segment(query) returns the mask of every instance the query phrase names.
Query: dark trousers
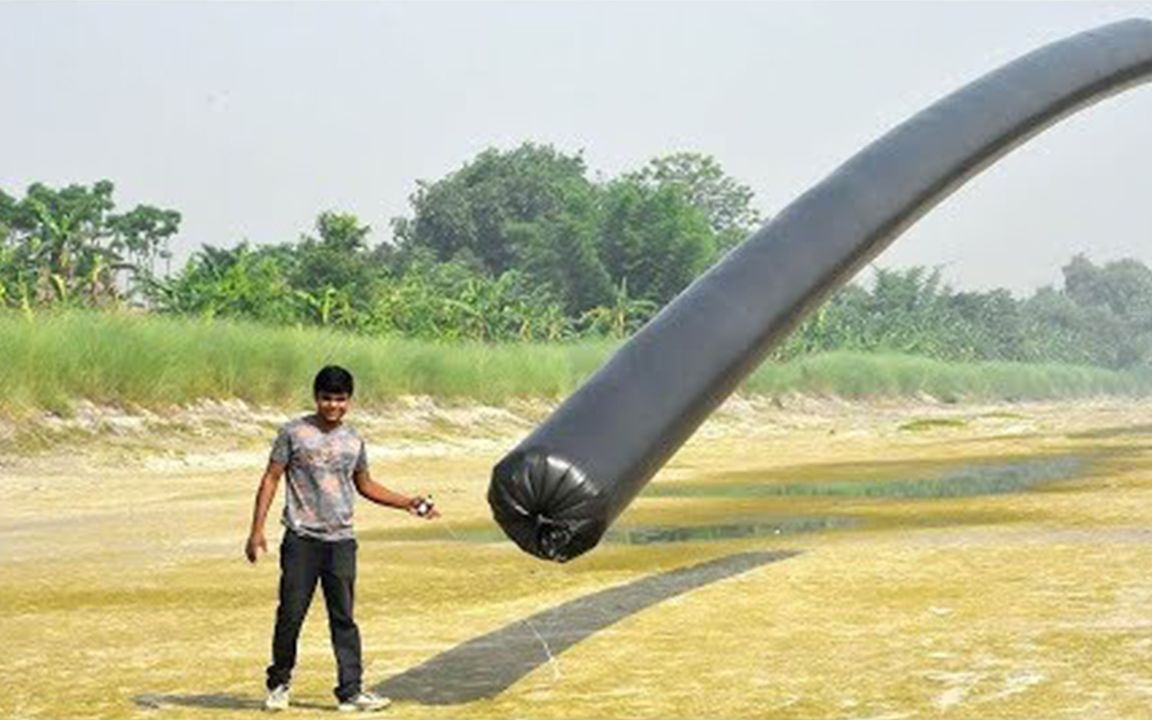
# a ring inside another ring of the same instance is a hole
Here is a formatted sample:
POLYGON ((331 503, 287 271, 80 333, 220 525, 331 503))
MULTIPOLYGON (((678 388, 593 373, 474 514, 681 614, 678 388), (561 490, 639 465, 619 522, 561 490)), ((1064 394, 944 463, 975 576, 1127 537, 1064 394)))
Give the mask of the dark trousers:
POLYGON ((358 628, 353 618, 353 608, 357 545, 355 540, 329 542, 303 537, 286 529, 280 548, 281 575, 273 645, 273 664, 267 668, 267 687, 271 689, 281 684, 288 684, 296 661, 298 637, 314 593, 317 580, 321 583, 326 603, 331 639, 338 666, 338 684, 334 691, 339 700, 346 700, 360 692, 362 676, 361 643, 358 628))

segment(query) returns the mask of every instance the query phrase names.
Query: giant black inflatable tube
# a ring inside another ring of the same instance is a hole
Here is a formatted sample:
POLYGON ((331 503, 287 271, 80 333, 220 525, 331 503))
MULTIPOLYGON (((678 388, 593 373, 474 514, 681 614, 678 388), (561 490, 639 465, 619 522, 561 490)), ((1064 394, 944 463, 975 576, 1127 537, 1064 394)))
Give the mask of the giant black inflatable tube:
POLYGON ((543 558, 566 561, 590 549, 659 468, 805 314, 820 303, 913 222, 983 168, 1035 134, 1071 113, 1152 76, 1152 20, 1128 20, 1079 34, 1034 51, 950 94, 876 140, 807 192, 695 282, 638 332, 590 379, 494 468, 488 499, 498 523, 523 550, 543 558))

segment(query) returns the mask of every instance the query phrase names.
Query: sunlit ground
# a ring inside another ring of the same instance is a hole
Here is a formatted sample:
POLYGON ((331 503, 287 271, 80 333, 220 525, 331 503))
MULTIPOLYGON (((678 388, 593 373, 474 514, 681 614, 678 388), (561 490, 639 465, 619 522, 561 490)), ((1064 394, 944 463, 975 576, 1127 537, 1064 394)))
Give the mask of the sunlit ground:
MULTIPOLYGON (((692 591, 635 614, 571 647, 492 698, 451 706, 399 701, 385 713, 396 718, 1152 718, 1152 409, 1107 403, 996 407, 822 407, 809 411, 748 410, 711 425, 680 453, 622 519, 612 540, 568 565, 545 564, 491 537, 484 497, 489 467, 514 437, 485 437, 470 443, 406 441, 404 452, 389 452, 387 433, 370 436, 378 479, 408 491, 432 491, 446 517, 432 525, 361 503, 358 516, 361 538, 357 609, 371 686, 459 644, 574 598, 671 569, 746 550, 795 549, 801 554, 692 591), (940 480, 970 484, 970 492, 931 498, 940 480), (865 489, 903 482, 910 493, 865 489), (994 473, 1032 461, 1027 472, 994 473)), ((0 474, 0 718, 213 718, 257 716, 271 634, 278 576, 274 554, 251 568, 241 554, 263 450, 259 444, 223 457, 226 441, 210 438, 162 462, 144 452, 57 449, 32 458, 5 457, 0 474)), ((303 632, 290 716, 328 711, 335 673, 319 594, 303 632)))

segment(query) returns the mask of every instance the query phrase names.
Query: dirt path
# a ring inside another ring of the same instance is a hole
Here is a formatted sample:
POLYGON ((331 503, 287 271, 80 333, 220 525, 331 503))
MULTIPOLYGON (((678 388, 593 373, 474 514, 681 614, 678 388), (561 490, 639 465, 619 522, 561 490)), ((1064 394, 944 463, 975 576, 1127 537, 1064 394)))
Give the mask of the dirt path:
MULTIPOLYGON (((797 551, 801 554, 710 582, 604 623, 490 698, 445 705, 406 699, 388 712, 402 718, 611 717, 935 718, 1150 717, 1152 707, 1152 409, 1116 401, 976 407, 910 403, 870 406, 799 398, 731 403, 662 472, 656 483, 813 482, 942 464, 1072 453, 1092 459, 1080 476, 1022 493, 938 498, 642 495, 619 526, 639 530, 566 566, 544 564, 492 538, 484 497, 489 467, 547 408, 439 408, 421 400, 359 419, 379 478, 405 490, 434 492, 446 514, 442 525, 418 525, 401 514, 360 506, 361 565, 357 599, 369 681, 376 685, 516 623, 600 592, 739 553, 797 551), (770 518, 851 518, 827 531, 773 534, 686 536, 683 542, 634 544, 660 528, 745 527, 770 518)), ((275 600, 275 556, 249 567, 240 556, 255 484, 278 413, 212 405, 167 416, 135 418, 96 409, 33 434, 10 431, 0 456, 0 672, 0 718, 172 718, 256 716, 275 600)), ((328 707, 334 671, 319 602, 305 627, 294 695, 305 705, 292 714, 328 707)), ((421 681, 450 685, 454 678, 432 674, 421 681)))

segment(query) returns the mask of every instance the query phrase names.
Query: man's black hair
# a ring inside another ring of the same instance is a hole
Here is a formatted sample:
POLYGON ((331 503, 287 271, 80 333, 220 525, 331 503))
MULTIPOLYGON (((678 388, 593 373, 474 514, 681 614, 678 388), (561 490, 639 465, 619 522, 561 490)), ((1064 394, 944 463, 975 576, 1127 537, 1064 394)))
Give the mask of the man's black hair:
POLYGON ((315 377, 313 385, 313 393, 314 397, 322 393, 335 394, 346 394, 350 397, 353 393, 354 385, 353 377, 349 371, 339 366, 331 365, 322 368, 315 377))

